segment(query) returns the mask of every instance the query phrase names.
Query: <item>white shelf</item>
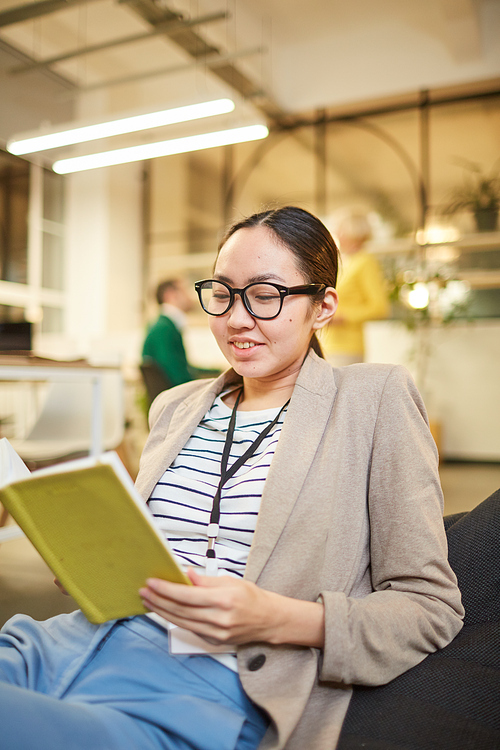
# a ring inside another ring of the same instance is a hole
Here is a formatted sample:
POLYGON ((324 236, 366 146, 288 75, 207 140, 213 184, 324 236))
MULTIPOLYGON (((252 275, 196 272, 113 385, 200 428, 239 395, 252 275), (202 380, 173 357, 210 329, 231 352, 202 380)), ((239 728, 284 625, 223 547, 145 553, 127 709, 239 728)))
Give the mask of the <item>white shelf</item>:
MULTIPOLYGON (((447 246, 456 248, 462 251, 472 252, 477 251, 479 252, 493 250, 500 250, 500 232, 482 232, 464 235, 456 241, 439 243, 439 246, 447 246)), ((377 255, 387 255, 404 253, 417 252, 424 248, 416 242, 414 238, 394 238, 384 242, 372 242, 367 245, 368 250, 377 255)), ((428 248, 437 247, 438 245, 429 244, 428 248)))

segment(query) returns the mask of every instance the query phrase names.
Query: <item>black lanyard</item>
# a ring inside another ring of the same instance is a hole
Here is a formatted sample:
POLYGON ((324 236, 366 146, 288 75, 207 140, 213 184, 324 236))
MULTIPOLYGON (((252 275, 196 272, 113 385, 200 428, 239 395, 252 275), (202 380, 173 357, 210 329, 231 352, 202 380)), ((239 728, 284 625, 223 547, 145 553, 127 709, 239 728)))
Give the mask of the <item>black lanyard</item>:
POLYGON ((215 550, 215 541, 218 535, 219 529, 221 495, 223 486, 256 451, 260 445, 277 423, 283 412, 288 405, 290 400, 286 402, 272 422, 265 427, 241 457, 236 460, 228 470, 227 465, 233 440, 236 423, 237 408, 243 394, 243 387, 239 392, 234 405, 229 423, 221 460, 221 478, 213 501, 208 530, 208 548, 206 553, 207 561, 207 575, 213 575, 217 574, 217 566, 215 550))

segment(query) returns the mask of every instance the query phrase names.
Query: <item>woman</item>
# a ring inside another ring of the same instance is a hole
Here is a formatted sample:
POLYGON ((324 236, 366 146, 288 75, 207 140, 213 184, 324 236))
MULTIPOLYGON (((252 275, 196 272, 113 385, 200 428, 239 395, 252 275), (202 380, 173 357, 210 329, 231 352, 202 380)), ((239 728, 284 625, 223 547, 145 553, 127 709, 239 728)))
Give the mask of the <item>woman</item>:
POLYGON ((364 325, 367 321, 382 319, 388 316, 390 309, 386 284, 380 264, 374 254, 366 251, 365 246, 372 234, 371 227, 366 215, 358 209, 343 209, 336 213, 332 220, 335 227, 334 236, 338 242, 342 258, 342 271, 337 286, 340 299, 339 309, 324 333, 323 346, 327 361, 337 367, 364 361, 364 325))
MULTIPOLYGON (((16 697, 0 684, 0 721, 8 733, 19 705, 19 693, 44 700, 42 709, 35 699, 36 727, 49 715, 52 735, 62 723, 71 737, 81 725, 88 742, 73 747, 210 748, 335 748, 353 684, 375 685, 387 682, 449 642, 459 630, 463 613, 456 581, 447 561, 436 453, 420 397, 403 367, 361 365, 335 370, 315 354, 317 333, 329 322, 336 309, 337 252, 330 234, 317 218, 297 207, 259 213, 233 226, 223 240, 212 278, 196 285, 213 333, 233 369, 213 381, 187 383, 161 394, 151 407, 151 432, 144 450, 137 484, 181 559, 188 563, 192 587, 151 579, 140 592, 153 615, 94 627, 78 615, 55 618, 43 627, 23 618, 7 624, 2 645, 10 647, 12 667, 0 647, 0 680, 40 691, 32 672, 55 675, 44 696, 15 687, 16 697), (179 628, 171 633, 172 655, 166 654, 163 618, 179 628), (108 744, 91 745, 100 731, 108 744), (61 648, 71 655, 55 663, 61 648), (197 648, 208 654, 179 655, 197 648)), ((20 743, 15 733, 16 748, 46 747, 20 743)))

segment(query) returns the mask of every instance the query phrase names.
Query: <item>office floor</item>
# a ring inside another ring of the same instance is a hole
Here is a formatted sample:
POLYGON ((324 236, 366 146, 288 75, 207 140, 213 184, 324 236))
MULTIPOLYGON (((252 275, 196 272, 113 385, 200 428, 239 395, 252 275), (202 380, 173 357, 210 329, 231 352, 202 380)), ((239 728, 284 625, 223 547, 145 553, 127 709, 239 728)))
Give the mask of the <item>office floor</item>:
MULTIPOLYGON (((37 619, 44 619, 58 613, 70 611, 75 608, 73 601, 68 597, 61 594, 54 584, 52 574, 26 539, 17 539, 0 544, 0 625, 18 611, 29 614, 37 619)), ((469 510, 500 487, 500 464, 443 463, 440 468, 441 478, 445 499, 445 514, 469 510)), ((132 446, 141 440, 131 435, 132 446)))

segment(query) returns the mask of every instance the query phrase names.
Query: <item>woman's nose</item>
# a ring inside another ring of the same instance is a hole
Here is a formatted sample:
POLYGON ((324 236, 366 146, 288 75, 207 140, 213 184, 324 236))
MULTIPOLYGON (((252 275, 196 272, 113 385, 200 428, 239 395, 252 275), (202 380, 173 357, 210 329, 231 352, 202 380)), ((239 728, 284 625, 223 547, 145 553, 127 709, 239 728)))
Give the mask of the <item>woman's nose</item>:
POLYGON ((246 308, 242 298, 239 294, 235 294, 234 301, 229 311, 229 317, 228 322, 230 326, 234 328, 243 327, 253 327, 255 321, 246 308))

